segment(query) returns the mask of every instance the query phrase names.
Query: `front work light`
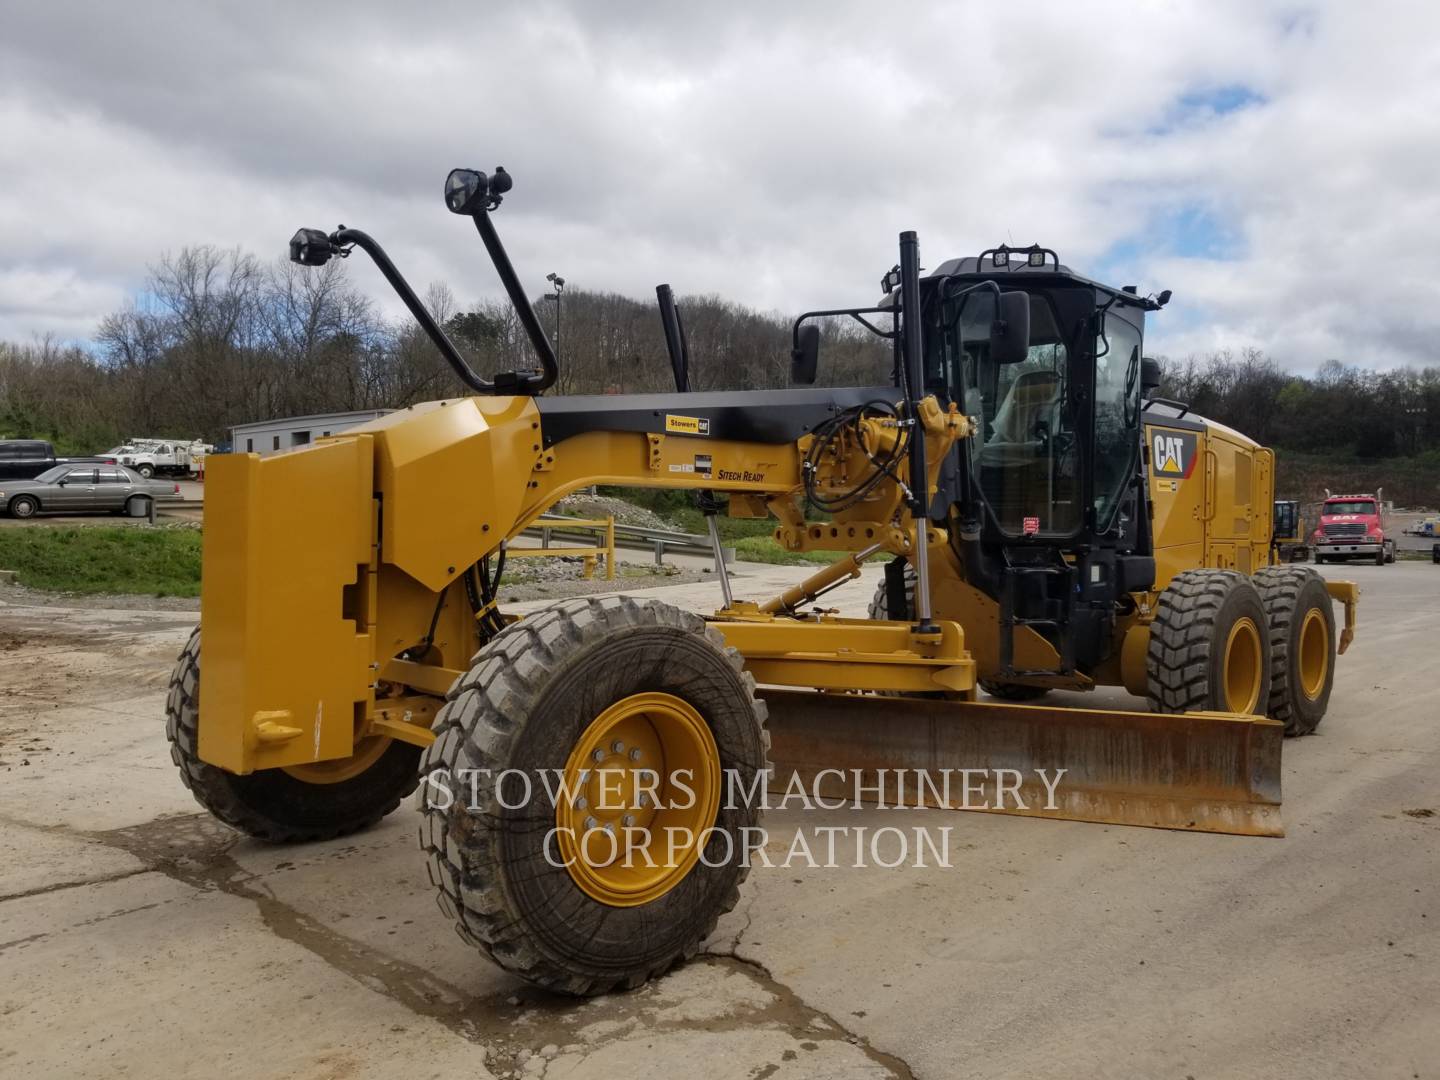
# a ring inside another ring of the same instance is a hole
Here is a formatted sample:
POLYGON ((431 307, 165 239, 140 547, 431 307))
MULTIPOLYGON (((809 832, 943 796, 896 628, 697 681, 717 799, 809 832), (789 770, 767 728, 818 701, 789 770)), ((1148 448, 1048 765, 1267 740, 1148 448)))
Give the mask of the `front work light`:
POLYGON ((320 266, 326 264, 335 252, 335 248, 324 231, 315 229, 300 228, 289 243, 290 261, 309 266, 320 266))

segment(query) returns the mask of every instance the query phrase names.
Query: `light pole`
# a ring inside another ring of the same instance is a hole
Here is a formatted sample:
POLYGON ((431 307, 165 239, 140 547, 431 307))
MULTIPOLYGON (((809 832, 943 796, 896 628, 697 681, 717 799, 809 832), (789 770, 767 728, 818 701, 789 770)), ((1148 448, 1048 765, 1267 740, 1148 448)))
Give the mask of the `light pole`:
POLYGON ((546 275, 546 280, 552 284, 554 290, 553 294, 549 294, 555 303, 556 319, 555 349, 558 363, 561 355, 561 296, 565 283, 565 279, 552 272, 546 275))

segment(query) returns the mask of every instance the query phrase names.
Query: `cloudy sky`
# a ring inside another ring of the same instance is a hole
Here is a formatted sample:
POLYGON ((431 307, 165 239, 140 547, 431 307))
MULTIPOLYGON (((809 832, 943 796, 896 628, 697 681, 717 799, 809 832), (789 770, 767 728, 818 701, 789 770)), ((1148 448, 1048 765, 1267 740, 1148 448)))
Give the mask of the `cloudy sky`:
MULTIPOLYGON (((1075 269, 1116 283, 1174 290, 1176 301, 1152 323, 1147 352, 1180 356, 1222 346, 1260 346, 1297 371, 1333 357, 1370 366, 1440 363, 1440 3, 1047 2, 1001 4, 625 3, 309 4, 0 0, 0 339, 87 339, 99 318, 134 296, 159 253, 200 242, 277 256, 296 226, 355 225, 375 234, 417 286, 444 279, 463 300, 500 292, 472 229, 442 209, 440 184, 451 166, 508 167, 516 184, 496 221, 526 282, 538 295, 551 269, 578 286, 652 297, 656 281, 783 311, 873 301, 901 229, 918 229, 927 266, 1004 241, 1047 243, 1075 269)), ((355 282, 397 312, 374 269, 352 263, 355 282)))

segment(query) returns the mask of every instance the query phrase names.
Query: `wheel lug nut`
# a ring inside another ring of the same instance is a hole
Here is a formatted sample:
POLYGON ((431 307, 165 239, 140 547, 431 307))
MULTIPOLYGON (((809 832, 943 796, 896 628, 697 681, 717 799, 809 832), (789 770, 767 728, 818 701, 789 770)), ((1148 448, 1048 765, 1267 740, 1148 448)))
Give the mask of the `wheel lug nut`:
POLYGON ((575 801, 575 808, 578 810, 583 810, 587 808, 588 804, 588 800, 583 795, 575 801))
POLYGON ((596 762, 600 762, 604 760, 605 755, 603 750, 597 748, 592 754, 592 759, 596 762))
POLYGON ((642 756, 641 752, 638 748, 632 748, 629 754, 630 759, 633 761, 640 761, 642 756))
POLYGON ((584 820, 584 828, 588 830, 596 828, 597 823, 596 819, 591 816, 587 816, 584 820))
POLYGON ((634 825, 635 819, 634 815, 630 814, 625 814, 622 819, 623 826, 629 827, 634 825))
POLYGON ((642 808, 648 806, 649 798, 646 793, 641 793, 638 797, 638 805, 642 808))
POLYGON ((622 740, 615 740, 612 744, 611 748, 614 753, 619 754, 623 753, 626 748, 622 740))

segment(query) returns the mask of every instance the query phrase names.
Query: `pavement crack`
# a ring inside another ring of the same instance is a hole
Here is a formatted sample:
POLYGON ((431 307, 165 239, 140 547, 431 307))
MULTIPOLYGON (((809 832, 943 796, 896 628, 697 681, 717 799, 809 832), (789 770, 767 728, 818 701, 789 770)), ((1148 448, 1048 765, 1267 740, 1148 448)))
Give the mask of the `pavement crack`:
POLYGON ((61 882, 8 894, 0 895, 0 903, 28 898, 93 885, 107 884, 154 871, 147 865, 107 875, 79 880, 61 882))
MULTIPOLYGON (((790 987, 777 979, 767 966, 759 961, 734 954, 713 954, 713 962, 739 968, 778 999, 778 1006, 774 1011, 787 1020, 792 1034, 801 1039, 843 1041, 853 1045, 868 1058, 900 1080, 916 1080, 916 1074, 907 1062, 898 1056, 876 1047, 865 1037, 851 1030, 831 1014, 808 1004, 790 987)), ((747 924, 736 938, 737 944, 747 924)))
POLYGON ((753 908, 756 901, 756 891, 752 890, 744 903, 744 907, 739 917, 743 918, 743 923, 731 937, 728 946, 724 948, 712 947, 705 949, 706 953, 710 955, 738 959, 737 953, 741 940, 750 929, 753 921, 753 908))
MULTIPOLYGON (((139 826, 96 832, 53 826, 26 826, 94 841, 132 855, 142 866, 104 881, 155 871, 202 892, 218 892, 253 904, 266 928, 372 992, 385 996, 416 1015, 431 1020, 483 1050, 487 1067, 498 1074, 519 1074, 535 1058, 560 1054, 587 1057, 603 1046, 632 1038, 638 1023, 651 1033, 693 1029, 693 1021, 667 1018, 662 979, 633 992, 580 1001, 526 986, 476 996, 415 964, 387 954, 330 927, 274 895, 264 876, 239 865, 232 852, 242 838, 205 814, 166 816, 139 826), (543 1056, 536 1047, 557 1047, 543 1056), (592 1034, 577 1041, 586 1026, 592 1034)), ((725 952, 707 952, 692 963, 729 968, 767 992, 772 1001, 763 1007, 743 1006, 731 1016, 708 1018, 702 1024, 707 1031, 747 1030, 758 1024, 785 1031, 799 1043, 846 1042, 890 1076, 905 1080, 914 1080, 914 1073, 903 1059, 878 1048, 827 1013, 810 1006, 758 961, 737 954, 752 924, 753 894, 743 909, 741 926, 721 945, 725 952)))

